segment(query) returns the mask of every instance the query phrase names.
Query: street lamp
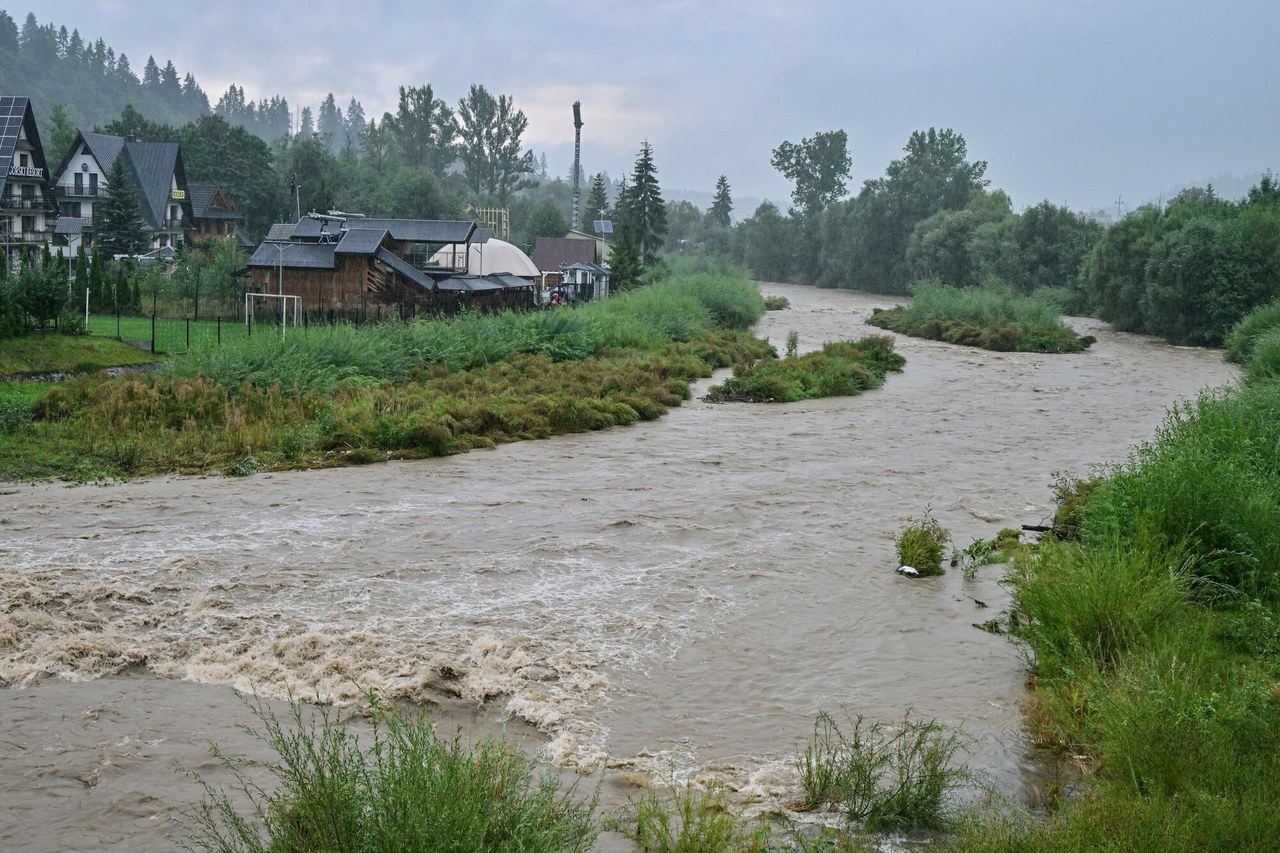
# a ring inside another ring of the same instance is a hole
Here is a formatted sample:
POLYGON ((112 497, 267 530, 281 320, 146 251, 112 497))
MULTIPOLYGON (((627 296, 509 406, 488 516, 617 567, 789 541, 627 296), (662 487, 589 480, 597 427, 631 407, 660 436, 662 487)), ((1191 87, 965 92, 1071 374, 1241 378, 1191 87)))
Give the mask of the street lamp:
POLYGON ((283 254, 285 249, 289 244, 285 242, 273 243, 278 252, 278 297, 280 304, 281 334, 282 341, 284 340, 285 332, 285 304, 283 298, 283 254))

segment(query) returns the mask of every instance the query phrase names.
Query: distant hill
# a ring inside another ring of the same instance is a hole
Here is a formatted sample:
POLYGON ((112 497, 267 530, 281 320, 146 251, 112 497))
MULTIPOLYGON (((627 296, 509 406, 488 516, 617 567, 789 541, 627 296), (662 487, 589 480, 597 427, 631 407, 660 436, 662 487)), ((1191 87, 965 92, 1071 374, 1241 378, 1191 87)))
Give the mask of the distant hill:
POLYGON ((137 59, 118 54, 99 37, 91 42, 77 30, 52 23, 41 24, 32 12, 27 14, 20 28, 6 11, 0 12, 0 94, 30 97, 49 160, 57 162, 65 152, 51 147, 55 142, 70 145, 64 131, 60 137, 53 123, 55 103, 63 106, 67 124, 74 130, 90 130, 118 118, 126 105, 131 105, 151 121, 176 126, 187 124, 210 112, 208 99, 190 72, 181 77, 170 60, 161 66, 150 56, 142 60, 140 73, 134 69, 137 59))

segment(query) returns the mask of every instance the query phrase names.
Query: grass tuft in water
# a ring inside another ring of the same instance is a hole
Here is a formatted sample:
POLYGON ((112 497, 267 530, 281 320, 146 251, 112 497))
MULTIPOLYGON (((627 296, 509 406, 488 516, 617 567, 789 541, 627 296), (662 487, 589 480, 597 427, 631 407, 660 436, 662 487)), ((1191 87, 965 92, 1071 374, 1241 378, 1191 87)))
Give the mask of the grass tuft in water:
POLYGON ((283 721, 259 702, 253 708, 260 727, 248 729, 276 752, 274 761, 260 762, 230 756, 214 745, 213 754, 237 781, 230 791, 216 787, 189 770, 206 791, 202 802, 185 814, 187 849, 210 851, 386 851, 586 851, 597 836, 594 801, 579 801, 574 790, 561 794, 555 775, 534 776, 534 764, 506 739, 485 739, 468 746, 459 737, 440 739, 424 715, 399 712, 369 696, 372 732, 362 738, 349 724, 335 718, 330 707, 309 716, 295 703, 290 718, 283 721), (265 771, 276 783, 270 791, 258 781, 265 771))

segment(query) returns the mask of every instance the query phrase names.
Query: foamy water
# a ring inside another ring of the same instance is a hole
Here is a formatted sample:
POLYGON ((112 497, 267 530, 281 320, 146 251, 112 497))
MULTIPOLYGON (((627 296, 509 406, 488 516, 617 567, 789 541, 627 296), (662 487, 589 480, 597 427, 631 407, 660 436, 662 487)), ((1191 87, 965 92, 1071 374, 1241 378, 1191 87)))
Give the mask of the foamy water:
MULTIPOLYGON (((248 717, 227 685, 276 697, 347 701, 367 687, 457 713, 467 707, 540 730, 545 754, 560 765, 613 778, 624 771, 718 778, 771 804, 794 798, 793 758, 820 710, 899 719, 906 708, 962 728, 972 738, 968 761, 1006 791, 1019 791, 1026 751, 1017 707, 1025 671, 1014 644, 974 628, 1007 602, 993 566, 968 583, 958 574, 914 582, 895 575, 892 534, 928 508, 959 545, 1050 516, 1053 472, 1085 474, 1151 436, 1169 403, 1235 377, 1216 351, 1172 347, 1078 320, 1099 344, 1079 355, 996 354, 898 337, 908 367, 868 395, 781 406, 691 402, 651 424, 507 446, 445 459, 251 477, 162 479, 108 486, 10 485, 0 497, 0 678, 18 687, 0 692, 11 748, 0 751, 0 845, 49 850, 81 846, 86 832, 123 849, 169 849, 178 829, 165 819, 173 802, 199 795, 174 777, 172 759, 198 764, 205 739, 235 741, 234 725, 248 717)), ((803 350, 870 332, 861 319, 891 298, 766 284, 794 307, 767 315, 759 329, 780 347, 794 329, 803 350)))

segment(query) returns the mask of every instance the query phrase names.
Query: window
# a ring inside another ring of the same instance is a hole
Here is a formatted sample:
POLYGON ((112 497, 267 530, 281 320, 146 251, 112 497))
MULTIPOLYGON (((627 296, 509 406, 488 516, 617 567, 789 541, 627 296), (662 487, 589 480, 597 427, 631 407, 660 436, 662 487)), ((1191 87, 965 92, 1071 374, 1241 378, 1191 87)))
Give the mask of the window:
POLYGON ((25 153, 20 153, 20 167, 30 167, 29 155, 25 153))
POLYGON ((95 196, 98 194, 98 177, 97 173, 89 173, 89 196, 95 196))
POLYGON ((82 195, 84 186, 83 181, 83 176, 81 172, 76 172, 74 175, 74 191, 76 195, 82 195))
POLYGON ((29 234, 35 232, 36 228, 34 216, 22 216, 22 231, 29 234))

